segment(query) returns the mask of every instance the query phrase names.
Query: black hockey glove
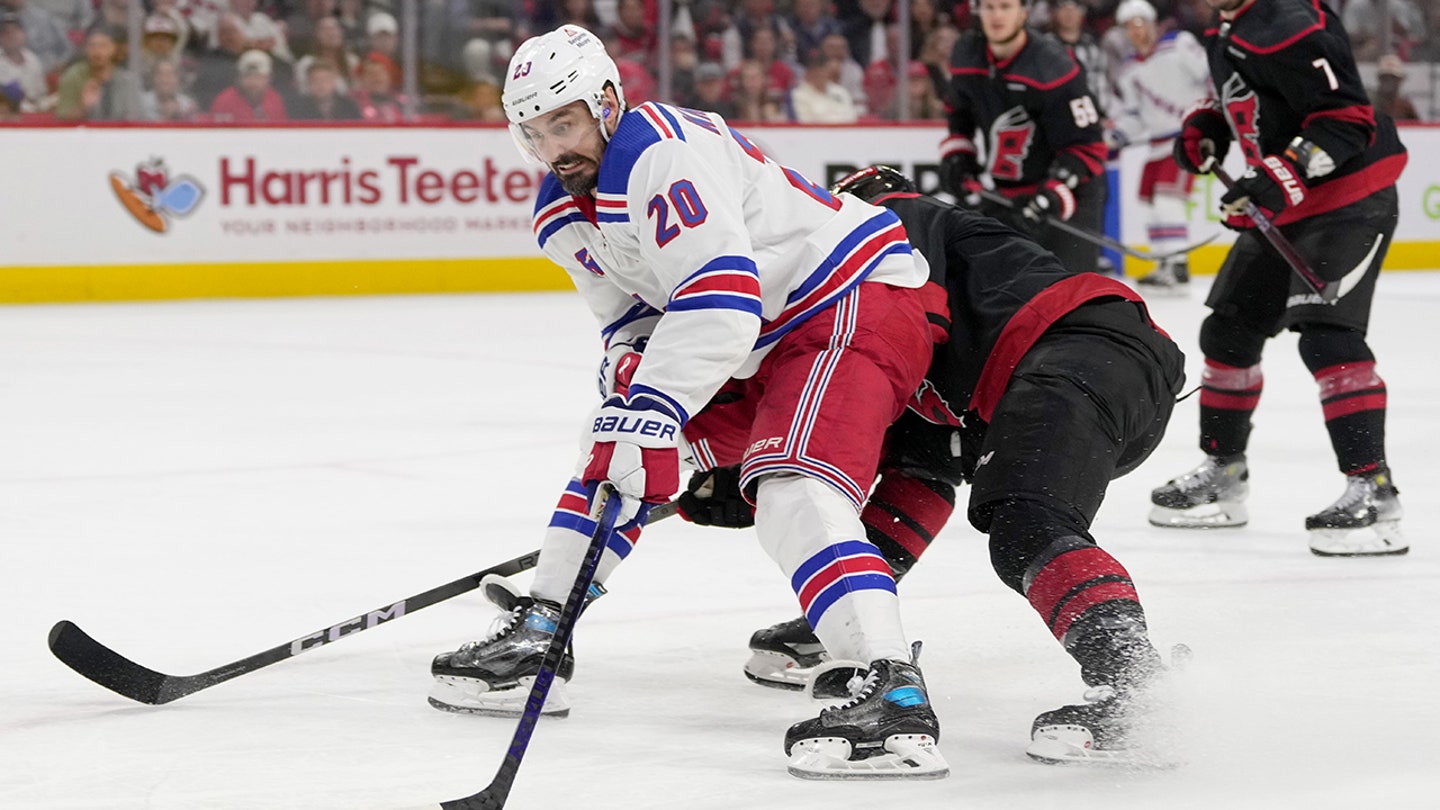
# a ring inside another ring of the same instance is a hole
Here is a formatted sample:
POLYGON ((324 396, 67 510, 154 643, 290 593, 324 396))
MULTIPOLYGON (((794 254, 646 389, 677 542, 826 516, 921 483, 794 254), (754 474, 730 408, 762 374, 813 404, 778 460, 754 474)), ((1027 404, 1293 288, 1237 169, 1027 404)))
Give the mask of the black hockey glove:
POLYGON ((679 513, 685 519, 698 525, 732 528, 748 528, 754 525, 754 508, 744 499, 739 486, 739 467, 722 467, 707 471, 697 472, 691 477, 686 489, 677 499, 679 513))
POLYGON ((1207 99, 1194 106, 1186 114, 1182 123, 1180 135, 1174 141, 1173 156, 1179 167, 1192 174, 1209 174, 1213 160, 1222 160, 1229 150, 1231 139, 1230 129, 1219 102, 1213 99, 1207 99))
POLYGON ((1259 166, 1251 166, 1220 199, 1221 209, 1228 227, 1239 229, 1254 227, 1255 223, 1246 213, 1247 203, 1254 202, 1264 215, 1272 219, 1285 209, 1303 203, 1309 190, 1296 164, 1280 156, 1271 155, 1265 157, 1259 166))
POLYGON ((941 189, 968 207, 978 207, 980 201, 979 192, 983 187, 977 178, 981 170, 974 152, 959 151, 948 154, 942 158, 939 170, 941 183, 941 189))
POLYGON ((1056 178, 1048 178, 1034 194, 1017 197, 1014 202, 1025 220, 1038 226, 1044 223, 1049 216, 1067 222, 1075 212, 1076 202, 1074 194, 1070 186, 1056 178))

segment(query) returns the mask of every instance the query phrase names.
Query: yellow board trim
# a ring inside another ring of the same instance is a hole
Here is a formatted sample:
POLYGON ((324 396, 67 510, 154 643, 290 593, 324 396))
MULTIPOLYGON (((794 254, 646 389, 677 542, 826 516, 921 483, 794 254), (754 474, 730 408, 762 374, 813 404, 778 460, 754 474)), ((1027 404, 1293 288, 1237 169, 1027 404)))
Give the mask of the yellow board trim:
MULTIPOLYGON (((1385 271, 1402 270, 1429 270, 1440 268, 1440 241, 1407 241, 1390 244, 1383 266, 1385 271)), ((1190 252, 1189 269, 1193 275, 1212 275, 1217 273, 1230 249, 1230 245, 1207 245, 1190 252)), ((1154 263, 1126 256, 1125 261, 1125 273, 1131 277, 1139 277, 1153 270, 1154 263)), ((1145 249, 1144 245, 1135 245, 1135 249, 1145 249)))
POLYGON ((573 290, 567 274, 544 257, 492 259, 363 260, 177 265, 119 265, 0 267, 0 303, 44 303, 224 298, 423 293, 573 290))

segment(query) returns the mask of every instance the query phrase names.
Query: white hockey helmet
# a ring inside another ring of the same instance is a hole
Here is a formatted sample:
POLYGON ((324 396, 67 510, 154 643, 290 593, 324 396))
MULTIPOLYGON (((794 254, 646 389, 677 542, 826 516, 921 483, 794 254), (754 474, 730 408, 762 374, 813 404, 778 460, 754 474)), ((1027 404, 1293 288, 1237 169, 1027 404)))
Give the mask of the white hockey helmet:
POLYGON ((528 39, 516 51, 510 62, 501 101, 512 131, 523 155, 539 160, 521 129, 521 124, 577 101, 585 101, 596 120, 603 120, 602 107, 605 85, 612 84, 622 111, 625 103, 618 68, 597 36, 580 26, 564 25, 554 31, 528 39))
POLYGON ((1115 15, 1116 24, 1123 27, 1133 19, 1141 19, 1147 22, 1154 23, 1157 19, 1157 13, 1153 5, 1145 0, 1124 0, 1117 8, 1115 15))

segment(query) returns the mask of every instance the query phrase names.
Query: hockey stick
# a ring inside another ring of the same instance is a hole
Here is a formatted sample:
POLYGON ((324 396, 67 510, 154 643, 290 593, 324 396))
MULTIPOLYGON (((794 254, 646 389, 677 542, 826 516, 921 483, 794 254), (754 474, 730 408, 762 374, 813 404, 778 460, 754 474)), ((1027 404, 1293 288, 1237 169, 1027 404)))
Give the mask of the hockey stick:
MULTIPOLYGON (((70 620, 61 620, 49 631, 49 648, 59 660, 84 677, 127 698, 150 705, 164 704, 358 633, 476 589, 487 575, 511 576, 536 567, 540 551, 536 550, 440 586, 351 618, 256 654, 195 675, 177 676, 158 672, 131 661, 93 638, 70 620)), ((678 504, 673 502, 653 507, 648 516, 647 525, 669 517, 678 511, 678 504)))
MULTIPOLYGON (((1052 216, 1047 216, 1044 221, 1049 226, 1097 245, 1115 250, 1121 253, 1144 261, 1157 262, 1170 258, 1186 254, 1214 240, 1218 236, 1214 234, 1205 239, 1186 246, 1177 250, 1161 253, 1138 250, 1102 234, 1098 234, 1071 224, 1052 216)), ((989 189, 982 189, 977 193, 981 198, 1010 209, 1015 209, 1015 201, 989 189)))
POLYGON ((557 670, 570 639, 606 546, 613 532, 621 504, 621 497, 610 484, 603 484, 601 491, 603 505, 590 544, 571 591, 560 614, 506 755, 490 784, 479 792, 470 796, 440 803, 441 810, 501 810, 505 804, 557 670))
MULTIPOLYGON (((1255 223, 1257 228, 1283 258, 1298 277, 1324 302, 1331 303, 1338 298, 1339 286, 1325 282, 1309 268, 1306 262, 1291 243, 1253 201, 1247 198, 1243 212, 1255 223)), ((1234 181, 1216 159, 1209 167, 1228 192, 1234 187, 1234 181)))

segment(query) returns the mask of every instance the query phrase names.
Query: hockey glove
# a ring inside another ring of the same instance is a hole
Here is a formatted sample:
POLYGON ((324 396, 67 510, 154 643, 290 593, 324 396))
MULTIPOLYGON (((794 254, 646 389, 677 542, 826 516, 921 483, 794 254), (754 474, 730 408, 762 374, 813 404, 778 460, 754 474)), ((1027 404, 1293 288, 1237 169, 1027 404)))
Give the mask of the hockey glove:
POLYGON ((977 179, 980 169, 972 141, 956 136, 948 139, 942 145, 942 149, 951 149, 942 158, 939 170, 942 190, 969 207, 977 207, 980 201, 979 191, 984 188, 977 179))
POLYGON ((1070 186, 1056 178, 1051 178, 1044 181, 1034 195, 1016 197, 1015 202, 1023 217, 1029 222, 1040 225, 1050 216, 1062 221, 1068 221, 1075 212, 1076 204, 1075 196, 1070 186))
POLYGON ((608 481, 628 500, 621 516, 628 520, 635 510, 628 501, 663 503, 679 488, 679 444, 681 437, 681 423, 670 411, 651 398, 638 396, 633 402, 613 395, 596 410, 591 427, 592 449, 581 478, 583 484, 594 493, 600 483, 608 481))
POLYGON ((679 514, 685 519, 698 525, 732 528, 747 528, 754 525, 754 508, 744 498, 739 485, 739 469, 735 467, 721 467, 715 469, 697 472, 691 477, 686 491, 678 497, 679 514))
POLYGON ((1264 158, 1259 166, 1251 166, 1220 199, 1221 209, 1225 217, 1224 225, 1233 229, 1245 229, 1254 227, 1255 223, 1245 212, 1248 203, 1254 202, 1263 214, 1272 219, 1286 208, 1301 204, 1305 199, 1308 189, 1297 166, 1284 158, 1273 155, 1264 158))
POLYGON ((1180 135, 1175 140, 1173 151, 1174 159, 1181 168, 1192 174, 1208 174, 1214 161, 1222 159, 1229 149, 1231 138, 1230 129, 1219 102, 1208 98, 1195 106, 1183 118, 1180 135))
POLYGON ((640 362, 648 338, 642 337, 632 343, 622 343, 611 346, 606 352, 597 373, 597 383, 602 399, 618 393, 622 398, 628 395, 628 386, 640 362))

